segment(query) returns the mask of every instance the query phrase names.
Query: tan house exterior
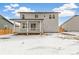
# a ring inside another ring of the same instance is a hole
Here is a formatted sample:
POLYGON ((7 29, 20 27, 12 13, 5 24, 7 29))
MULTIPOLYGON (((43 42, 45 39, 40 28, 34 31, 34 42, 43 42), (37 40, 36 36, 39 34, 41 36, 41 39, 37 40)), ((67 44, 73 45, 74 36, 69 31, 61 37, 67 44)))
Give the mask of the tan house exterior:
POLYGON ((28 33, 26 34, 31 33, 38 33, 42 34, 43 33, 47 33, 58 32, 58 14, 60 13, 56 12, 19 12, 20 14, 20 19, 14 19, 15 23, 18 22, 19 22, 21 26, 18 28, 15 27, 15 25, 14 25, 14 29, 16 33, 28 33))
POLYGON ((74 16, 64 23, 59 27, 65 28, 64 29, 64 31, 69 32, 79 32, 79 15, 76 15, 74 16))

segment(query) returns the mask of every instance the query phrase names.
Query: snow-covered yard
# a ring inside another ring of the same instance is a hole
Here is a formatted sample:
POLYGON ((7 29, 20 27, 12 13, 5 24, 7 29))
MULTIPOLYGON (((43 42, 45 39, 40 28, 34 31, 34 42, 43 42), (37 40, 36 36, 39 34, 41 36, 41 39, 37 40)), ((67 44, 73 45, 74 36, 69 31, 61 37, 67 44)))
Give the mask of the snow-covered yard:
POLYGON ((41 35, 27 35, 29 36, 23 35, 18 35, 14 36, 16 35, 10 37, 9 39, 0 39, 0 54, 34 54, 32 55, 36 54, 34 55, 39 54, 45 54, 43 55, 49 54, 47 55, 52 54, 60 55, 67 54, 79 54, 79 42, 78 38, 77 41, 74 37, 76 36, 66 35, 65 35, 58 33, 50 33, 52 34, 45 35, 39 36, 41 35))

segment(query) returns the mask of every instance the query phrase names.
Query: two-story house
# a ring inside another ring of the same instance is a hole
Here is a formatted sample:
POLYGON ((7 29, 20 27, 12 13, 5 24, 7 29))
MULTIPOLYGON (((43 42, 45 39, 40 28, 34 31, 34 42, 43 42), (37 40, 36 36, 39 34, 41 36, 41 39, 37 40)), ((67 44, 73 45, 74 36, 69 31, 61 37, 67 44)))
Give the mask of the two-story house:
POLYGON ((16 33, 26 33, 28 35, 30 33, 38 33, 42 34, 43 33, 47 33, 58 32, 58 14, 60 13, 56 12, 19 12, 20 14, 20 19, 14 19, 15 22, 19 22, 21 26, 19 28, 15 27, 15 26, 14 24, 14 29, 16 33))

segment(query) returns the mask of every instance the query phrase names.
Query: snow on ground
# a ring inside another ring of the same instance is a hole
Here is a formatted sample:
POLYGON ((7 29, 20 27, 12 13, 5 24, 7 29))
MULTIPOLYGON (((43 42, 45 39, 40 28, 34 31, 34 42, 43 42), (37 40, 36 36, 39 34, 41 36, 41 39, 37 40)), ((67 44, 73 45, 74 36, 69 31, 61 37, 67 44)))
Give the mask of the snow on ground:
POLYGON ((79 36, 79 32, 62 32, 66 34, 70 34, 74 35, 79 36))
POLYGON ((53 33, 51 34, 45 35, 39 36, 41 35, 27 35, 29 36, 23 35, 18 35, 14 36, 16 35, 10 37, 9 39, 0 39, 0 54, 34 54, 32 55, 41 54, 45 54, 43 55, 49 54, 47 55, 52 54, 60 55, 67 54, 79 54, 79 40, 71 39, 73 38, 69 39, 64 38, 66 39, 64 39, 61 37, 58 36, 65 36, 63 34, 57 33, 53 33))

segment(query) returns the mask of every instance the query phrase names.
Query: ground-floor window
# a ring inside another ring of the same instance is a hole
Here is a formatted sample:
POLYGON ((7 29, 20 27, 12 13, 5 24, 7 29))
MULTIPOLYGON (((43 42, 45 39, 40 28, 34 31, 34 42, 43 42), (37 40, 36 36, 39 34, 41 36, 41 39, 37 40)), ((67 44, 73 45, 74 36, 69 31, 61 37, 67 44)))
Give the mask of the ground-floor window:
POLYGON ((27 28, 27 24, 26 23, 22 23, 22 28, 27 28))
POLYGON ((36 28, 36 23, 32 23, 31 26, 31 30, 35 30, 36 28))

